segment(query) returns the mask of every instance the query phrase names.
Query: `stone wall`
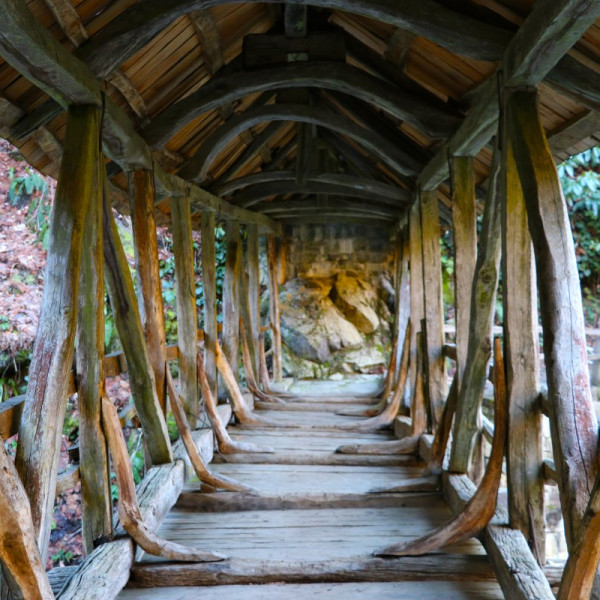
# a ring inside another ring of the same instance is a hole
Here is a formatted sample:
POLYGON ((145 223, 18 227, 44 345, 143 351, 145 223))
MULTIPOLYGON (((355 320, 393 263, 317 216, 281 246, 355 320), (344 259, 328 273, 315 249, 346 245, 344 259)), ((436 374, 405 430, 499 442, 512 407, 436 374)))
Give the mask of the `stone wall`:
POLYGON ((287 228, 284 250, 286 260, 286 281, 280 290, 281 318, 284 357, 284 370, 290 375, 302 378, 326 378, 342 374, 375 372, 383 370, 389 355, 393 301, 392 271, 393 267, 393 244, 387 229, 360 225, 304 225, 287 228))

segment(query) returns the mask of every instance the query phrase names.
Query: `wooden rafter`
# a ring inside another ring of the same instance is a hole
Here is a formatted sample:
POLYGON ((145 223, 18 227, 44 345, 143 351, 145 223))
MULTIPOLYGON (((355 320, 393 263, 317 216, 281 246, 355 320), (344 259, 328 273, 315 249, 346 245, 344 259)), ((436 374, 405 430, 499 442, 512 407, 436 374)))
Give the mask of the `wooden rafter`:
POLYGON ((410 123, 434 138, 445 138, 455 130, 461 120, 436 106, 428 106, 423 100, 389 83, 347 64, 313 61, 292 63, 282 66, 254 70, 221 77, 215 77, 198 91, 173 104, 144 129, 144 137, 152 147, 164 145, 177 131, 192 119, 227 102, 233 101, 250 94, 266 90, 305 87, 314 87, 342 91, 375 105, 399 119, 410 123))
MULTIPOLYGON (((103 106, 102 85, 83 62, 68 52, 33 16, 25 4, 12 0, 0 0, 1 19, 0 26, 0 52, 4 59, 65 107, 74 104, 88 104, 103 106)), ((236 218, 243 222, 254 222, 267 229, 278 230, 278 225, 265 217, 233 207, 213 196, 165 172, 153 162, 150 150, 142 138, 136 131, 126 113, 108 98, 104 101, 103 138, 105 153, 111 158, 124 166, 154 170, 157 188, 169 197, 191 196, 196 203, 200 203, 208 210, 218 212, 226 218, 236 218)))
POLYGON ((212 163, 221 150, 225 148, 229 142, 245 130, 264 121, 295 121, 310 123, 334 130, 355 140, 383 163, 387 164, 397 172, 404 175, 415 175, 422 165, 380 136, 364 128, 357 127, 353 122, 346 118, 322 107, 302 105, 283 104, 285 105, 270 105, 247 111, 231 119, 224 125, 206 138, 196 155, 183 165, 177 175, 185 179, 201 181, 205 179, 212 163))
POLYGON ((215 74, 224 64, 224 58, 221 38, 215 20, 210 12, 205 9, 199 9, 192 12, 188 15, 194 27, 202 46, 204 59, 210 73, 215 74))

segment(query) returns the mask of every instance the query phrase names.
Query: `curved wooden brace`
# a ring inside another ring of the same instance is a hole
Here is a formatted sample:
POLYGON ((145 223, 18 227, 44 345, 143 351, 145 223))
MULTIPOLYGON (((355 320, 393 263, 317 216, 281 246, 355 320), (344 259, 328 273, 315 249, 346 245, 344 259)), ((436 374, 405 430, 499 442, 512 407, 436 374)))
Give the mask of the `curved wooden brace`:
POLYGON ((448 395, 447 399, 444 405, 439 423, 434 436, 429 463, 429 467, 432 473, 439 474, 442 470, 443 462, 455 412, 458 399, 458 378, 455 373, 448 395))
POLYGON ((400 120, 408 122, 433 138, 445 138, 454 132, 460 123, 460 119, 435 107, 426 105, 422 99, 404 91, 396 86, 349 65, 337 62, 312 61, 291 63, 281 67, 271 67, 214 78, 203 86, 198 91, 168 107, 144 129, 143 136, 152 147, 164 146, 173 135, 186 124, 203 113, 257 92, 295 87, 316 87, 340 91, 374 105, 400 120))
POLYGON ((273 390, 270 386, 270 382, 266 360, 265 347, 265 337, 264 332, 261 331, 259 335, 259 356, 260 374, 259 372, 260 381, 264 391, 270 395, 284 399, 293 401, 298 398, 292 393, 273 390))
POLYGON ((215 475, 209 470, 202 457, 191 434, 191 432, 179 395, 176 390, 167 362, 165 372, 168 392, 170 397, 171 408, 183 443, 195 472, 201 482, 205 483, 215 488, 231 491, 238 491, 251 492, 256 490, 224 475, 215 475))
POLYGON ((217 368, 227 391, 232 404, 233 411, 236 417, 242 425, 269 426, 282 426, 279 423, 256 416, 248 407, 245 402, 234 376, 230 366, 224 355, 220 345, 217 340, 216 345, 216 351, 215 356, 217 368))
MULTIPOLYGON (((322 173, 307 176, 306 183, 319 183, 335 185, 346 190, 356 190, 378 196, 379 202, 395 206, 411 201, 411 192, 392 185, 371 179, 336 173, 322 173)), ((210 187, 209 191, 217 196, 224 197, 232 194, 237 191, 254 185, 275 182, 296 182, 296 171, 263 171, 227 181, 218 181, 210 187)))
MULTIPOLYGON (((347 425, 339 425, 340 428, 356 431, 372 431, 386 428, 392 424, 398 413, 404 392, 408 376, 408 370, 410 350, 411 323, 409 319, 407 327, 402 351, 398 382, 391 400, 382 412, 378 415, 360 422, 347 425)), ((344 445, 335 451, 343 452, 344 445)))
POLYGON ((346 117, 323 107, 297 104, 284 104, 280 105, 268 105, 250 109, 230 119, 206 138, 197 153, 180 168, 177 175, 188 180, 204 180, 212 163, 221 151, 242 132, 265 121, 296 121, 313 124, 336 131, 355 140, 383 162, 402 174, 412 176, 420 172, 422 165, 416 162, 413 157, 400 151, 396 146, 382 137, 358 125, 346 117))
POLYGON ((2 509, 2 515, 0 519, 0 558, 13 599, 50 600, 54 597, 38 547, 33 524, 30 502, 13 462, 5 450, 4 441, 0 438, 0 505, 2 509))
MULTIPOLYGON (((355 0, 351 3, 341 0, 301 0, 296 3, 344 11, 378 20, 427 38, 454 53, 482 60, 498 60, 512 36, 507 31, 448 9, 433 0, 355 0)), ((166 4, 163 0, 146 0, 132 6, 121 14, 118 22, 111 22, 90 40, 82 45, 76 53, 79 58, 85 61, 98 77, 105 77, 122 63, 141 49, 154 37, 179 17, 192 11, 231 3, 238 0, 172 0, 166 4)), ((265 0, 274 4, 277 0, 265 0)))
POLYGON ((197 365, 198 379, 205 408, 210 420, 217 439, 219 450, 222 454, 247 453, 273 453, 274 449, 265 446, 263 447, 250 443, 234 441, 229 435, 225 425, 222 421, 218 412, 215 400, 210 389, 210 385, 204 367, 203 356, 199 353, 197 356, 197 365))
POLYGON ((116 409, 110 400, 103 396, 102 401, 102 420, 110 451, 119 491, 118 505, 119 517, 124 528, 141 548, 150 554, 173 560, 192 562, 212 562, 224 560, 226 556, 216 553, 204 551, 174 543, 159 537, 147 527, 139 509, 127 446, 124 438, 116 409))
POLYGON ((502 465, 506 438, 507 418, 505 371, 502 355, 502 339, 497 337, 494 341, 494 369, 495 427, 491 453, 484 476, 477 490, 466 506, 445 525, 411 542, 392 545, 374 553, 375 556, 390 556, 421 555, 474 536, 478 534, 489 522, 495 513, 498 489, 502 472, 502 465))
POLYGON ((257 384, 250 354, 245 326, 243 319, 240 319, 240 333, 242 353, 243 362, 246 375, 246 380, 248 388, 253 395, 264 402, 285 405, 285 402, 280 398, 273 396, 262 391, 257 384))
POLYGON ((342 197, 327 195, 327 191, 321 193, 326 194, 326 200, 314 196, 283 199, 277 199, 270 201, 262 201, 251 209, 276 219, 288 217, 294 215, 298 216, 316 214, 333 213, 337 212, 342 215, 352 214, 357 215, 365 214, 365 218, 375 218, 384 220, 397 221, 401 210, 383 207, 370 200, 348 200, 342 197))

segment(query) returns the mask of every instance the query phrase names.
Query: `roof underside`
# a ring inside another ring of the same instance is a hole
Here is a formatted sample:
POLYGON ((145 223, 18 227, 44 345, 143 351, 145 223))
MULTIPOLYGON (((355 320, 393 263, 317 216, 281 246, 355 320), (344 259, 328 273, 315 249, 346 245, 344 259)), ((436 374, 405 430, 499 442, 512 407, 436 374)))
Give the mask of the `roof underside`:
MULTIPOLYGON (((494 77, 505 48, 533 7, 531 0, 421 0, 417 2, 318 1, 318 5, 186 0, 33 0, 27 3, 35 18, 102 81, 108 98, 125 111, 153 152, 154 162, 165 172, 179 175, 229 202, 286 223, 353 220, 394 224, 408 204, 420 173, 457 129, 479 97, 483 82, 494 77)), ((595 23, 540 84, 540 112, 557 162, 600 142, 600 84, 600 30, 595 23)), ((0 134, 16 144, 29 162, 44 173, 57 177, 66 120, 64 108, 0 57, 0 134)), ((474 160, 478 185, 486 182, 492 151, 485 145, 474 160)), ((123 162, 108 162, 107 171, 116 188, 127 189, 123 162)), ((449 191, 446 183, 440 187, 440 201, 449 208, 449 191)), ((166 197, 156 207, 166 215, 170 209, 166 197)))

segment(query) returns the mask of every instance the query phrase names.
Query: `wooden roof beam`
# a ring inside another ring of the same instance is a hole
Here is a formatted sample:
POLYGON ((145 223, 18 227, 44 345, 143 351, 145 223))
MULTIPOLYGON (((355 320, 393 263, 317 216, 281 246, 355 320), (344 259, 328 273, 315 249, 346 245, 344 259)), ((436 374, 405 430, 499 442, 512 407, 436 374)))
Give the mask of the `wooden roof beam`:
POLYGON ((205 9, 200 9, 192 12, 188 15, 193 25, 202 46, 205 63, 210 73, 213 75, 224 65, 224 58, 221 38, 215 20, 210 12, 205 9))
MULTIPOLYGON (((40 88, 66 107, 72 104, 82 104, 103 105, 103 97, 100 83, 85 64, 67 51, 33 16, 26 5, 18 0, 0 0, 0 53, 6 61, 40 88)), ((262 215, 234 207, 205 191, 163 171, 159 165, 153 164, 151 153, 146 143, 136 131, 126 113, 109 98, 104 98, 103 143, 106 154, 126 168, 137 168, 154 169, 157 184, 168 196, 187 196, 204 206, 206 210, 218 212, 226 218, 233 218, 244 222, 255 223, 263 228, 278 231, 279 225, 262 215)))
MULTIPOLYGON (((399 202, 407 202, 411 199, 410 192, 394 186, 371 179, 355 177, 350 175, 331 173, 313 174, 307 178, 307 183, 321 183, 347 187, 349 189, 367 192, 377 196, 380 202, 385 202, 393 205, 399 202)), ((226 196, 249 186, 273 182, 294 182, 296 175, 294 171, 263 171, 243 177, 223 182, 218 182, 209 190, 220 196, 226 196)))
POLYGON ((185 179, 201 181, 206 178, 210 166, 218 154, 226 147, 228 143, 246 129, 264 121, 294 121, 310 123, 334 130, 355 140, 380 160, 398 172, 405 175, 415 175, 420 169, 421 164, 380 136, 366 129, 359 127, 349 119, 321 107, 302 105, 285 104, 283 105, 270 105, 247 111, 233 118, 206 138, 196 155, 183 165, 178 174, 185 179))
POLYGON ((369 204, 355 200, 351 200, 341 197, 328 198, 325 202, 313 198, 304 200, 278 200, 263 202, 256 205, 256 209, 265 214, 269 214, 277 217, 277 218, 292 214, 310 213, 317 214, 323 211, 328 212, 335 210, 342 212, 347 212, 357 214, 366 214, 388 219, 392 220, 397 219, 401 211, 400 210, 378 205, 369 204))
MULTIPOLYGON (((353 187, 352 183, 346 182, 329 182, 317 179, 299 185, 294 181, 274 181, 250 185, 233 197, 233 201, 236 205, 246 208, 253 207, 264 200, 273 196, 306 194, 310 195, 321 194, 327 194, 367 200, 372 204, 381 204, 392 207, 396 212, 410 203, 410 195, 404 194, 399 190, 395 198, 385 197, 366 185, 360 187, 353 187)), ((356 178, 350 178, 350 182, 356 181, 356 178)))
POLYGON ((396 86, 346 64, 315 61, 291 63, 283 66, 252 70, 222 77, 215 77, 196 92, 166 109, 144 130, 144 136, 151 146, 164 145, 177 131, 194 118, 210 110, 217 108, 225 102, 230 102, 259 91, 301 87, 315 87, 341 91, 375 105, 399 119, 410 123, 433 138, 444 138, 452 134, 460 123, 460 119, 435 106, 428 106, 422 99, 404 91, 396 86))
POLYGON ((498 71, 483 84, 478 98, 465 119, 453 136, 447 141, 425 168, 419 178, 419 183, 424 190, 434 190, 449 176, 448 155, 463 156, 475 156, 496 132, 498 117, 498 87, 533 87, 540 83, 600 15, 600 3, 590 0, 554 0, 550 2, 540 2, 535 4, 532 12, 508 45, 498 71))

